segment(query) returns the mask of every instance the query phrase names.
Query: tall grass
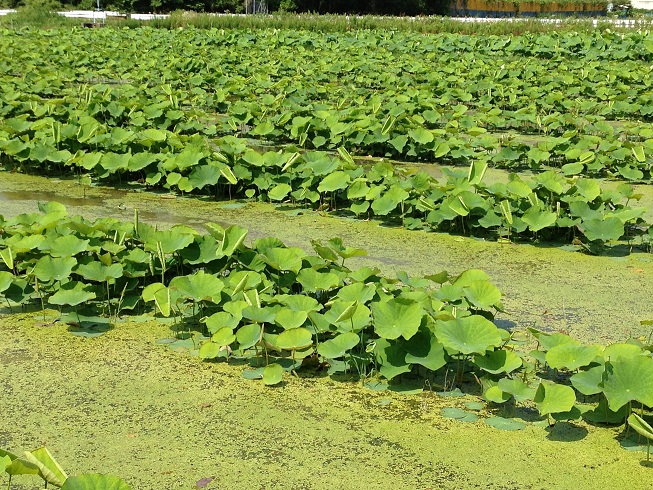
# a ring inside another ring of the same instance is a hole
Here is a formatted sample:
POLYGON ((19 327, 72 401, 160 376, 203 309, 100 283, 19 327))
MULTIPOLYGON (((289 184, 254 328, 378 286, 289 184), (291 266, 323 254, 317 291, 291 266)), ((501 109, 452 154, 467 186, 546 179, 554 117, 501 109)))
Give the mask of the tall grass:
MULTIPOLYGON (((543 22, 535 18, 501 19, 488 22, 462 21, 446 17, 388 17, 300 14, 244 15, 222 15, 200 14, 192 12, 173 12, 168 18, 145 21, 123 20, 110 21, 110 24, 124 27, 135 27, 146 25, 157 28, 172 29, 188 27, 203 28, 238 29, 281 29, 304 30, 320 32, 343 32, 368 29, 418 32, 423 33, 456 33, 474 35, 516 35, 528 32, 532 33, 558 31, 590 32, 599 29, 621 29, 608 22, 600 22, 595 26, 590 18, 571 18, 557 19, 557 23, 543 22)), ((650 24, 646 23, 645 27, 650 28, 650 24)))

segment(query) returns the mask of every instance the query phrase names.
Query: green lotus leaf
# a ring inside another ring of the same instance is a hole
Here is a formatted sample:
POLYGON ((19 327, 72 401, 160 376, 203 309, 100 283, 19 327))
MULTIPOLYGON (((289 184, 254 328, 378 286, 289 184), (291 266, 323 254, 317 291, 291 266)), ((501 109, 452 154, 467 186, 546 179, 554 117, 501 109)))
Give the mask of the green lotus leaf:
POLYGON ((55 486, 60 487, 62 486, 68 477, 64 470, 56 461, 46 447, 42 447, 30 452, 25 452, 24 459, 36 465, 39 469, 39 474, 44 481, 55 486))
POLYGON ((426 129, 421 127, 417 127, 408 131, 408 136, 416 142, 421 145, 425 145, 432 142, 434 140, 434 136, 432 132, 426 129))
POLYGON ((93 261, 86 264, 80 264, 75 271, 78 274, 82 276, 85 280, 100 282, 105 282, 122 277, 123 273, 123 266, 119 263, 115 263, 108 266, 99 261, 93 261))
POLYGON ((645 355, 647 351, 636 345, 625 343, 615 343, 605 347, 602 354, 605 360, 614 361, 618 360, 620 358, 627 358, 645 355))
MULTIPOLYGON (((145 241, 144 246, 145 250, 157 253, 161 252, 167 255, 174 253, 183 249, 193 242, 196 232, 191 233, 187 231, 187 227, 174 227, 169 230, 163 231, 156 231, 148 236, 144 237, 145 241)), ((139 226, 139 234, 141 230, 139 226)))
POLYGON ((347 172, 343 171, 335 171, 327 176, 322 180, 318 186, 318 191, 321 193, 328 192, 332 192, 343 189, 347 188, 351 180, 350 176, 347 172))
POLYGON ((84 474, 67 478, 60 490, 131 490, 130 486, 117 477, 108 475, 98 474, 84 474))
POLYGON ((74 235, 67 235, 65 236, 60 236, 53 241, 48 252, 53 257, 70 257, 87 250, 89 244, 89 240, 83 240, 74 235))
POLYGON ((96 298, 96 294, 92 291, 90 286, 78 281, 71 281, 62 285, 53 295, 47 299, 50 304, 75 306, 90 300, 96 298))
POLYGON ((601 347, 597 345, 581 346, 570 344, 565 344, 553 347, 548 350, 545 358, 547 363, 551 368, 558 369, 562 369, 575 370, 581 367, 588 366, 601 352, 601 347))
POLYGON ((72 271, 73 267, 77 264, 77 260, 73 257, 60 257, 54 258, 48 255, 45 255, 38 260, 35 265, 33 271, 35 276, 42 282, 56 281, 60 281, 69 277, 72 271))
POLYGON ((263 332, 262 327, 258 324, 253 323, 245 325, 239 328, 236 333, 236 339, 239 345, 240 349, 247 349, 257 344, 261 340, 263 332))
POLYGON ((405 361, 411 364, 419 364, 432 371, 436 371, 446 365, 447 360, 444 348, 436 339, 434 335, 429 330, 420 329, 417 333, 410 338, 404 345, 404 349, 406 350, 405 361))
POLYGON ((602 219, 595 219, 583 220, 579 227, 587 239, 591 241, 599 240, 604 242, 617 240, 623 236, 625 232, 623 223, 619 218, 613 217, 609 217, 602 219))
POLYGON ((629 358, 620 358, 614 361, 606 362, 603 384, 603 391, 611 410, 616 411, 626 404, 631 401, 637 401, 647 406, 653 406, 653 359, 646 356, 638 356, 629 358))
MULTIPOLYGON (((463 288, 468 287, 471 285, 480 281, 489 281, 490 279, 489 275, 483 271, 476 269, 469 269, 464 271, 450 283, 454 285, 463 288)), ((440 277, 441 280, 440 284, 444 283, 449 278, 447 273, 444 272, 445 276, 440 277)))
POLYGON ((570 381, 574 388, 581 393, 587 396, 600 393, 603 389, 601 384, 603 380, 603 376, 605 368, 602 364, 583 371, 581 371, 571 376, 570 381))
POLYGON ((266 249, 264 254, 260 254, 265 263, 274 269, 280 271, 291 271, 298 274, 302 266, 303 251, 292 248, 286 248, 275 247, 266 249))
POLYGON ((337 335, 333 338, 320 343, 317 348, 317 353, 328 359, 333 359, 341 357, 345 355, 345 353, 360 343, 360 338, 355 332, 346 332, 337 335))
POLYGON ((277 312, 274 320, 276 324, 280 326, 286 330, 293 329, 300 327, 306 322, 307 318, 307 312, 303 311, 296 311, 286 307, 281 307, 277 312))
POLYGON ((502 342, 501 334, 495 325, 485 318, 479 315, 472 315, 467 317, 446 321, 437 321, 435 327, 435 333, 437 338, 451 354, 459 352, 465 355, 476 354, 484 355, 486 351, 499 346, 502 342))
POLYGON ((391 212, 402 202, 409 198, 409 193, 399 186, 397 185, 393 185, 377 199, 372 202, 371 208, 376 215, 384 216, 389 214, 391 212))
POLYGON ((221 301, 221 292, 224 287, 224 282, 214 275, 203 271, 200 271, 195 274, 187 276, 176 276, 170 281, 169 288, 177 291, 182 296, 189 298, 195 302, 206 301, 217 303, 221 301))
POLYGON ((266 385, 271 386, 275 385, 281 382, 282 380, 283 369, 281 365, 274 363, 270 364, 263 369, 262 376, 263 383, 266 385))
POLYGON ((370 313, 370 309, 365 305, 358 303, 353 309, 353 313, 348 319, 346 313, 351 313, 352 302, 346 302, 338 299, 333 301, 329 310, 325 313, 324 318, 333 325, 335 325, 339 332, 349 332, 351 331, 358 332, 365 328, 369 325, 371 320, 370 313))
POLYGON ((275 201, 281 201, 292 191, 292 187, 286 183, 282 183, 277 185, 269 190, 267 194, 269 199, 275 201))
POLYGON ((501 303, 501 293, 498 288, 488 281, 484 280, 480 281, 473 281, 463 288, 466 296, 469 302, 478 308, 489 309, 501 303))
POLYGON ((542 332, 531 330, 534 336, 536 337, 542 348, 542 350, 547 351, 558 345, 570 344, 575 345, 581 345, 578 341, 565 334, 559 333, 550 334, 542 332))
POLYGON ((376 287, 372 284, 366 284, 362 282, 357 282, 343 287, 337 292, 337 297, 346 302, 356 302, 364 304, 372 300, 372 299, 376 293, 376 287))
MULTIPOLYGON (((244 307, 241 311, 242 317, 256 323, 271 323, 274 321, 276 314, 276 309, 269 307, 260 307, 252 305, 244 307)), ((230 311, 232 314, 234 313, 230 311)))
POLYGON ((482 369, 492 374, 509 373, 523 366, 521 357, 511 351, 502 349, 488 352, 483 356, 475 356, 473 363, 482 369))
POLYGON ((280 295, 276 296, 277 301, 294 311, 302 311, 304 312, 319 311, 323 308, 316 299, 309 296, 301 295, 292 295, 280 295))
POLYGON ((9 288, 13 282, 15 277, 12 273, 5 271, 0 271, 0 293, 1 293, 9 288))
POLYGON ((653 427, 642 418, 642 417, 635 413, 632 413, 628 418, 628 425, 636 431, 637 433, 650 440, 653 440, 653 427))
POLYGON ((222 175, 219 168, 210 164, 202 164, 204 165, 199 165, 193 168, 192 172, 188 175, 188 184, 194 189, 201 189, 208 185, 216 185, 222 175))
POLYGON ((534 401, 541 415, 546 415, 556 413, 570 412, 576 400, 576 396, 572 387, 548 382, 542 382, 539 386, 534 397, 534 401))
POLYGON ((220 329, 211 336, 211 341, 221 346, 227 346, 231 344, 236 340, 236 336, 233 332, 233 327, 225 326, 220 329))
POLYGON ((397 298, 382 302, 377 302, 373 303, 371 309, 373 317, 375 331, 381 338, 390 339, 396 339, 401 336, 408 340, 416 333, 421 323, 424 312, 423 308, 415 301, 402 298, 397 298))
POLYGON ((554 225, 557 219, 556 213, 548 211, 542 210, 537 206, 533 206, 526 211, 522 217, 522 219, 528 226, 531 231, 536 232, 540 230, 554 225))
POLYGON ((204 319, 207 329, 209 333, 214 334, 219 330, 224 327, 228 327, 232 329, 236 328, 240 320, 231 314, 225 311, 214 313, 214 314, 204 319))
POLYGON ((527 401, 531 401, 534 399, 536 392, 536 388, 531 387, 525 382, 520 379, 503 378, 498 381, 497 387, 503 392, 513 396, 516 402, 527 401))
POLYGON ((313 340, 312 333, 306 328, 301 327, 299 328, 294 328, 286 330, 280 333, 276 340, 276 346, 281 349, 288 350, 300 350, 313 345, 313 340))
POLYGON ((442 409, 441 413, 443 417, 450 418, 463 422, 472 423, 478 421, 478 415, 471 412, 466 411, 459 408, 452 407, 442 409))
POLYGON ((40 471, 39 466, 24 458, 18 457, 13 459, 9 465, 5 467, 5 472, 11 476, 22 475, 38 475, 40 471))
POLYGON ((338 275, 332 272, 328 272, 324 273, 316 271, 315 269, 310 268, 308 269, 302 269, 297 276, 297 280, 302 286, 304 290, 309 292, 324 291, 336 288, 340 285, 340 279, 338 275))
POLYGON ((221 243, 220 252, 216 255, 221 256, 229 257, 233 255, 235 251, 240 249, 248 233, 247 229, 234 225, 224 229, 219 239, 221 243))
POLYGON ((383 338, 379 338, 375 344, 374 351, 379 367, 380 374, 389 380, 401 374, 411 370, 410 364, 405 361, 406 352, 402 349, 401 345, 396 342, 391 342, 383 338))

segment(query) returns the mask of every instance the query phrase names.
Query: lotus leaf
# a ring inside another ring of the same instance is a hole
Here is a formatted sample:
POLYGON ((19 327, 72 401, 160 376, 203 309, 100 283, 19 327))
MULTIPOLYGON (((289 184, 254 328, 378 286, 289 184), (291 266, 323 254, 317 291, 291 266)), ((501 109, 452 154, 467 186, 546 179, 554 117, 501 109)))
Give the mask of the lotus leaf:
POLYGON ((274 269, 280 271, 291 271, 298 274, 302 266, 302 261, 303 253, 301 250, 292 248, 279 248, 275 247, 266 249, 264 254, 261 255, 264 262, 274 269))
POLYGON ((211 334, 215 333, 219 330, 224 327, 229 327, 233 329, 238 325, 239 319, 235 317, 231 314, 225 311, 214 313, 214 314, 208 317, 204 320, 208 330, 211 334))
POLYGON ((488 401, 499 404, 503 403, 507 401, 511 398, 510 394, 502 391, 497 385, 492 385, 485 390, 483 394, 483 398, 488 401))
POLYGON ((178 276, 173 278, 170 282, 169 288, 177 291, 182 296, 190 298, 193 302, 208 301, 218 303, 222 300, 220 294, 224 286, 224 282, 215 275, 200 271, 195 274, 188 276, 178 276))
POLYGON ((75 306, 95 298, 96 294, 91 290, 89 286, 77 281, 71 281, 61 285, 57 292, 48 298, 48 303, 59 305, 66 305, 75 306))
POLYGON ((275 385, 281 382, 282 380, 283 369, 281 365, 274 363, 270 364, 263 369, 262 376, 263 383, 266 385, 271 386, 275 385))
POLYGON ((500 305, 501 293, 497 287, 485 280, 473 281, 463 288, 465 292, 465 295, 470 303, 479 308, 488 309, 500 305))
POLYGON ((236 339, 241 349, 247 349, 255 345, 260 341, 262 337, 263 331, 261 326, 257 324, 248 324, 239 328, 236 333, 236 339))
POLYGON ((599 365, 577 373, 570 377, 570 381, 574 388, 581 393, 587 396, 600 393, 603 389, 601 384, 603 380, 603 375, 605 371, 605 367, 603 365, 599 365))
POLYGON ((474 363, 482 369, 492 374, 504 373, 508 374, 522 366, 522 360, 518 355, 511 351, 502 349, 488 352, 483 356, 475 356, 474 363))
POLYGON ((475 414, 458 408, 444 408, 441 413, 444 417, 453 419, 464 422, 472 423, 477 421, 479 417, 475 414))
POLYGON ((85 279, 90 281, 105 282, 122 277, 123 273, 123 267, 120 263, 116 263, 109 266, 104 265, 99 261, 94 261, 84 264, 80 264, 75 271, 76 273, 80 275, 85 279))
POLYGON ((391 342, 383 338, 379 338, 375 343, 374 352, 380 366, 379 369, 380 374, 389 380, 401 374, 411 370, 410 364, 405 361, 406 352, 401 348, 400 344, 395 341, 391 342))
POLYGON ((527 401, 531 401, 534 399, 536 392, 536 388, 531 387, 525 382, 519 379, 503 378, 499 380, 497 385, 500 390, 513 396, 516 402, 527 401))
POLYGON ((277 312, 274 320, 276 324, 280 326, 286 330, 294 329, 302 326, 306 322, 307 318, 307 312, 303 311, 296 311, 286 307, 281 307, 277 312))
POLYGON ((371 309, 373 317, 375 332, 382 338, 391 340, 396 339, 401 336, 408 340, 416 333, 420 325, 425 312, 419 304, 411 300, 401 298, 397 298, 384 302, 379 302, 373 303, 371 309))
POLYGON ((281 349, 288 350, 300 350, 313 345, 313 340, 312 333, 306 328, 301 327, 299 328, 294 328, 286 330, 280 333, 276 340, 276 346, 281 349))
POLYGON ((606 361, 615 361, 621 358, 627 358, 644 355, 647 353, 642 348, 636 345, 625 343, 614 343, 616 344, 611 344, 605 347, 602 354, 606 361))
POLYGON ((333 359, 341 357, 345 355, 345 353, 360 343, 360 338, 355 332, 346 332, 337 335, 333 338, 320 343, 317 348, 317 353, 326 358, 333 359))
POLYGON ((588 366, 601 352, 601 347, 596 345, 586 346, 581 346, 570 344, 563 344, 551 348, 547 351, 545 359, 547 363, 551 368, 558 369, 562 369, 575 370, 581 367, 588 366))
POLYGON ((583 220, 579 227, 588 240, 592 241, 599 240, 604 242, 617 240, 625 234, 623 222, 618 218, 615 217, 609 218, 583 220))
POLYGON ((534 401, 541 415, 569 412, 572 408, 576 400, 576 396, 572 387, 548 382, 542 382, 539 386, 534 397, 534 401))
POLYGON ((6 290, 10 287, 15 277, 12 273, 5 271, 0 271, 0 293, 1 293, 6 290))
MULTIPOLYGON (((59 236, 50 244, 49 253, 52 257, 70 257, 82 252, 86 251, 90 241, 88 240, 83 240, 73 235, 59 236)), ((44 248, 42 243, 41 249, 44 248)))
POLYGON ((334 300, 329 310, 325 313, 324 317, 330 324, 335 325, 339 332, 349 332, 351 331, 358 332, 365 328, 369 325, 371 320, 370 313, 370 309, 364 305, 359 303, 353 309, 353 313, 350 318, 338 321, 342 317, 346 318, 345 312, 352 307, 352 303, 339 300, 334 300))
POLYGON ((329 290, 338 287, 340 284, 340 280, 339 276, 332 272, 323 273, 319 272, 314 269, 302 269, 297 276, 297 281, 301 284, 305 291, 312 292, 329 290))
POLYGON ((50 255, 44 255, 36 263, 33 271, 35 276, 42 282, 57 281, 61 281, 69 277, 72 271, 73 267, 77 264, 77 260, 73 257, 52 258, 50 255))
POLYGON ((501 336, 496 326, 484 317, 477 315, 473 315, 467 317, 446 321, 437 320, 435 327, 435 333, 439 342, 441 342, 450 354, 459 352, 465 355, 478 354, 484 355, 486 351, 499 346, 502 342, 501 336))
POLYGON ((432 371, 436 371, 446 365, 447 360, 444 348, 436 339, 430 331, 421 329, 405 343, 404 347, 406 351, 405 362, 412 364, 419 364, 432 371))
POLYGON ((61 467, 56 461, 46 447, 42 447, 30 452, 25 452, 24 459, 35 465, 39 468, 39 474, 44 481, 55 486, 60 487, 62 486, 68 477, 67 475, 61 467))
POLYGON ((617 411, 630 401, 637 401, 647 406, 653 406, 653 358, 642 356, 627 358, 620 358, 606 363, 603 384, 603 391, 609 405, 610 410, 617 411))
POLYGON ((67 478, 60 490, 132 490, 127 484, 117 477, 103 474, 84 474, 67 478))

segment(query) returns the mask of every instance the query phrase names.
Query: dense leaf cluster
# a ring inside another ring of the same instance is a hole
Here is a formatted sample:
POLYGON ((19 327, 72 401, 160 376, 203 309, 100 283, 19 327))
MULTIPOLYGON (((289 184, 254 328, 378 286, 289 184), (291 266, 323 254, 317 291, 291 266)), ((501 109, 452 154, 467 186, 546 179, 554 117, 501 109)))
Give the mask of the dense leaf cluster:
POLYGON ((630 208, 628 202, 639 197, 628 184, 607 192, 596 182, 579 176, 588 173, 642 179, 650 175, 651 124, 646 121, 646 85, 653 42, 642 34, 610 37, 609 33, 524 36, 508 40, 500 37, 438 36, 368 32, 322 36, 284 31, 162 31, 143 29, 136 31, 74 31, 65 42, 46 32, 3 32, 9 56, 1 61, 5 90, 0 97, 0 157, 7 167, 48 173, 73 171, 101 179, 138 181, 183 192, 284 201, 400 222, 409 228, 498 235, 573 239, 576 234, 598 244, 648 231, 641 219, 644 209, 630 208), (424 174, 406 175, 386 162, 369 169, 357 156, 366 155, 465 165, 467 172, 447 172, 443 181, 424 174), (488 185, 482 180, 488 166, 519 168, 526 166, 542 170, 560 165, 563 176, 551 169, 526 180, 512 174, 509 182, 488 185), (632 120, 632 124, 612 120, 620 115, 632 120), (117 51, 125 57, 108 58, 117 51))
POLYGON ((493 312, 501 309, 501 293, 481 270, 469 270, 455 276, 442 272, 420 278, 398 273, 396 278, 383 277, 378 269, 366 267, 350 269, 345 262, 366 252, 345 246, 339 238, 313 243, 314 255, 272 238, 257 239, 248 247, 245 229, 207 224, 208 235, 181 225, 162 231, 135 220, 129 223, 107 218, 90 221, 78 216, 70 217, 61 203, 42 204, 41 212, 0 219, 0 296, 11 306, 35 301, 77 311, 77 316, 101 313, 114 319, 123 314, 145 310, 174 319, 180 331, 200 329, 205 335, 193 334, 201 359, 239 358, 259 367, 245 372, 245 376, 276 385, 284 372, 319 367, 332 373, 351 372, 363 378, 375 373, 391 381, 407 373, 428 377, 446 389, 461 385, 480 392, 487 401, 500 404, 509 401, 535 403, 540 413, 560 420, 584 417, 593 422, 622 423, 634 403, 646 407, 653 407, 653 360, 648 346, 634 340, 607 346, 583 345, 562 333, 553 334, 530 330, 538 344, 531 350, 524 334, 498 328, 493 322, 493 312), (469 387, 469 379, 476 379, 477 388, 469 387))

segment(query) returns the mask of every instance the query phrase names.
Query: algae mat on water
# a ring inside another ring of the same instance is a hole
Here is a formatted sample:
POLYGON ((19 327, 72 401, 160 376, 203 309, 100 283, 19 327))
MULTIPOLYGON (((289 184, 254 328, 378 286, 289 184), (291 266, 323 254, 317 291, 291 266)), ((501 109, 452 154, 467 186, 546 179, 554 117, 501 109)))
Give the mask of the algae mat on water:
MULTIPOLYGON (((44 443, 70 473, 103 472, 120 475, 136 489, 192 489, 212 478, 206 488, 253 489, 433 489, 544 489, 649 488, 651 470, 641 465, 645 453, 622 450, 615 439, 617 430, 560 424, 552 431, 532 426, 517 432, 498 431, 480 422, 464 423, 440 417, 441 408, 460 402, 428 392, 416 396, 373 392, 353 383, 328 379, 287 378, 286 384, 275 389, 241 378, 242 366, 206 363, 156 344, 157 339, 169 334, 168 327, 157 323, 121 324, 100 338, 88 339, 71 336, 62 325, 38 326, 40 315, 16 314, 1 317, 0 368, 0 447, 14 449, 35 447, 44 443)), ((15 490, 36 489, 36 480, 16 477, 15 490)))

